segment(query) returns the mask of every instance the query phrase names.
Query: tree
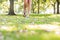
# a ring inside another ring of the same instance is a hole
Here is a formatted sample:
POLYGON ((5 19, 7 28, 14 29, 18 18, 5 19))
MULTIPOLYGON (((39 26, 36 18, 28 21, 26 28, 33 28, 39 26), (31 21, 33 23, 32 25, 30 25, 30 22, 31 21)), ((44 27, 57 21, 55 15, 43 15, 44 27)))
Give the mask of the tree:
POLYGON ((55 0, 57 1, 57 14, 59 14, 59 0, 55 0))
POLYGON ((54 15, 55 13, 55 2, 53 6, 54 6, 54 15))
POLYGON ((32 0, 32 13, 34 13, 34 4, 33 6, 34 2, 33 4, 34 0, 32 0))
POLYGON ((32 13, 35 13, 36 5, 36 0, 32 0, 32 13))
POLYGON ((56 7, 56 0, 50 0, 50 4, 53 6, 54 14, 55 14, 56 9, 55 5, 56 7))
POLYGON ((9 14, 7 15, 15 15, 14 10, 14 0, 9 0, 10 2, 9 14))
POLYGON ((39 11, 40 7, 39 8, 40 4, 39 6, 40 3, 40 0, 38 0, 38 13, 39 15, 39 11))

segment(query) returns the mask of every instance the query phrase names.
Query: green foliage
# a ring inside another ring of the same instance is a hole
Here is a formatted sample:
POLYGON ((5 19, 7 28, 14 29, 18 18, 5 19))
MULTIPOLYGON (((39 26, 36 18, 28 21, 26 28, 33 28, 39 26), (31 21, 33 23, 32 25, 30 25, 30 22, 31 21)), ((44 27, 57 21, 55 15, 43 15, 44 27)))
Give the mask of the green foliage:
POLYGON ((1 5, 4 1, 8 1, 6 0, 0 0, 1 5))

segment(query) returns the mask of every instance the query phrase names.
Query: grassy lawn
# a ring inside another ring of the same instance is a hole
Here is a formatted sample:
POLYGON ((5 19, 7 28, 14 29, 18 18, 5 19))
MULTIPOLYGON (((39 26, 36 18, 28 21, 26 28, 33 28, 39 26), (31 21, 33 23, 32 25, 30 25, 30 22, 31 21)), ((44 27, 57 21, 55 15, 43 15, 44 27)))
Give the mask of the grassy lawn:
POLYGON ((60 40, 60 35, 58 35, 53 32, 49 32, 39 29, 41 30, 37 29, 32 30, 34 29, 26 29, 28 31, 24 32, 26 31, 21 32, 23 30, 25 30, 26 24, 27 25, 31 25, 32 24, 33 25, 38 24, 36 25, 41 24, 47 24, 56 25, 60 26, 60 13, 59 15, 55 14, 56 15, 50 14, 38 14, 40 15, 35 14, 31 14, 29 18, 26 17, 25 19, 22 15, 9 16, 7 15, 0 15, 0 28, 1 26, 0 30, 3 36, 4 36, 4 40, 60 40), (2 29, 1 30, 1 28, 2 28, 2 29), (21 30, 21 31, 20 31, 20 30, 21 30))

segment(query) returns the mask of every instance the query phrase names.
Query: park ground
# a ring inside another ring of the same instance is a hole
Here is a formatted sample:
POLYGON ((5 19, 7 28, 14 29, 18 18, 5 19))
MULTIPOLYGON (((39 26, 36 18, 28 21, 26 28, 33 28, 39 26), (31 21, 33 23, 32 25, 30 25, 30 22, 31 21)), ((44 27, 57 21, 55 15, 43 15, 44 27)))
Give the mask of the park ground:
POLYGON ((1 14, 0 17, 0 38, 3 38, 5 40, 60 40, 60 14, 31 14, 30 17, 23 17, 22 15, 18 14, 14 16, 13 14, 13 16, 5 15, 1 14))

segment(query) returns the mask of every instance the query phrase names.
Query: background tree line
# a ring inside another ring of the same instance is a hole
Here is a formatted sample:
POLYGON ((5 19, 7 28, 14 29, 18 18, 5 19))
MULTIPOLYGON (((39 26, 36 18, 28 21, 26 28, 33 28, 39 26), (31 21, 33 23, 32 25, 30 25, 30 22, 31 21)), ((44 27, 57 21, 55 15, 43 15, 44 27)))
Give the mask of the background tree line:
MULTIPOLYGON (((59 8, 60 10, 59 4, 60 6, 60 0, 32 0, 31 5, 31 13, 34 13, 39 14, 43 12, 44 14, 46 10, 50 8, 52 9, 52 7, 55 15, 56 13, 59 14, 59 8)), ((15 15, 17 13, 21 13, 19 12, 23 13, 24 7, 23 8, 24 2, 23 1, 25 0, 0 0, 0 11, 5 12, 3 13, 7 12, 9 16, 10 15, 15 15)))

